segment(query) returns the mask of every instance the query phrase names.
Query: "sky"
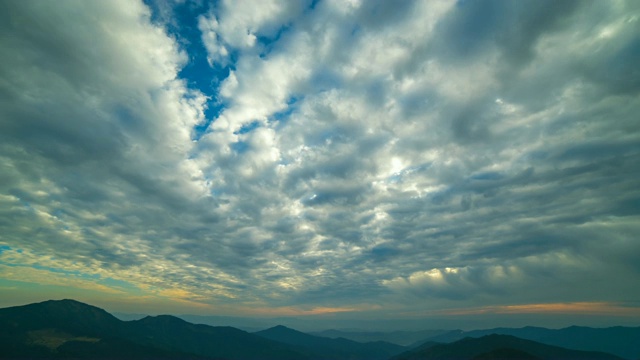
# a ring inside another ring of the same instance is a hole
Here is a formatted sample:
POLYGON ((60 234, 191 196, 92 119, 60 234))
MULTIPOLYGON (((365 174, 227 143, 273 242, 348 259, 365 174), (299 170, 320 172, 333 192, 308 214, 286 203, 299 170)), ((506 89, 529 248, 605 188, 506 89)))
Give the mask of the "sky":
POLYGON ((119 312, 378 320, 407 319, 431 328, 430 318, 497 323, 509 318, 512 325, 640 324, 640 1, 516 1, 244 0, 224 1, 138 0, 78 1, 0 0, 0 307, 68 297, 119 312))

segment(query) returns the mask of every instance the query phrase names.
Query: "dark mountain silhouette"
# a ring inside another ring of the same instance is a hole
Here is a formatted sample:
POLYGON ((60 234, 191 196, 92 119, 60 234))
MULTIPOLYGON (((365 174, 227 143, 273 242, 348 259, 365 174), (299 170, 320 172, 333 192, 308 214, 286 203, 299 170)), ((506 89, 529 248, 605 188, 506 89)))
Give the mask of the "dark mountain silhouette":
POLYGON ((620 327, 596 328, 573 326, 561 329, 550 329, 538 327, 508 328, 498 328, 468 331, 456 330, 423 339, 427 341, 448 342, 456 341, 466 337, 479 337, 491 334, 498 334, 509 335, 538 342, 577 350, 598 351, 610 353, 628 359, 640 359, 640 327, 620 327))
POLYGON ((384 341, 404 346, 410 346, 415 343, 419 342, 417 345, 421 344, 424 339, 450 332, 447 330, 433 330, 411 331, 402 331, 382 332, 378 331, 374 332, 360 331, 346 331, 331 329, 318 332, 311 332, 308 334, 312 335, 330 338, 344 338, 359 342, 384 341))
POLYGON ((252 334, 235 328, 193 324, 171 315, 149 316, 135 321, 121 321, 102 309, 73 300, 51 301, 0 309, 0 358, 23 359, 66 358, 89 359, 239 359, 362 360, 409 359, 568 359, 620 359, 611 354, 566 349, 561 347, 542 344, 542 340, 562 342, 578 347, 619 346, 626 353, 633 354, 628 358, 638 358, 632 351, 638 347, 638 328, 619 328, 597 329, 574 327, 558 330, 536 328, 479 330, 471 332, 456 331, 438 335, 431 338, 452 339, 470 333, 478 338, 469 337, 450 343, 427 342, 408 352, 400 353, 408 348, 382 341, 362 343, 342 338, 335 339, 310 335, 282 326, 278 326, 252 334), (518 333, 523 337, 537 337, 541 342, 531 341, 508 335, 481 335, 488 331, 518 333))
POLYGON ((333 339, 323 337, 315 336, 301 332, 280 325, 275 327, 254 333, 265 338, 293 346, 299 351, 307 355, 313 359, 345 359, 356 360, 360 359, 367 360, 387 359, 394 355, 398 354, 406 349, 399 345, 381 341, 362 343, 342 338, 333 339))
POLYGON ((190 354, 141 345, 119 338, 105 338, 96 342, 78 341, 67 341, 55 349, 55 357, 60 358, 87 358, 92 359, 96 358, 111 359, 192 359, 203 359, 203 357, 197 356, 190 354))
POLYGON ((253 332, 268 328, 278 324, 277 319, 267 318, 251 318, 232 316, 208 315, 199 315, 181 314, 176 316, 191 323, 198 324, 202 324, 214 326, 230 326, 249 332, 253 332))
POLYGON ((505 348, 500 348, 474 357, 473 360, 536 360, 541 360, 537 357, 522 351, 513 349, 505 348))
POLYGON ((148 317, 135 321, 121 321, 99 308, 71 300, 60 300, 0 309, 0 358, 139 358, 168 359, 306 359, 304 355, 292 350, 289 346, 276 342, 233 328, 191 324, 173 316, 148 317))
POLYGON ((0 309, 0 321, 12 332, 16 332, 52 328, 56 328, 74 334, 82 334, 86 336, 91 336, 118 331, 122 322, 102 309, 73 300, 64 300, 56 301, 50 300, 44 302, 9 308, 0 309))
POLYGON ((259 358, 273 358, 296 359, 300 358, 301 354, 291 350, 290 347, 263 338, 232 327, 216 327, 205 325, 195 325, 173 316, 164 315, 152 317, 150 316, 143 319, 131 322, 124 333, 129 338, 140 344, 157 347, 161 347, 170 350, 179 350, 203 356, 210 356, 226 358, 252 359, 259 358))
POLYGON ((561 359, 565 360, 578 359, 584 360, 591 359, 608 360, 621 359, 618 357, 610 354, 599 352, 591 352, 576 350, 572 350, 518 338, 513 336, 492 334, 478 338, 468 337, 452 343, 444 344, 428 343, 418 348, 397 356, 393 360, 415 360, 419 359, 440 360, 503 359, 539 359, 544 360, 561 359))

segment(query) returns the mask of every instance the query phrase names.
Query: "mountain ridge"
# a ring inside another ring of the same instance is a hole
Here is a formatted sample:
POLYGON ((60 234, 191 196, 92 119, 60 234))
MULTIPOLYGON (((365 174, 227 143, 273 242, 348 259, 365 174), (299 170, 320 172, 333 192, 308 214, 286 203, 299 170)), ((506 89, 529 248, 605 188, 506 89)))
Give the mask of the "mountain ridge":
POLYGON ((278 325, 267 329, 253 333, 260 336, 294 346, 301 351, 315 359, 323 359, 346 358, 353 360, 385 360, 405 350, 403 346, 381 341, 375 342, 362 343, 343 338, 334 339, 312 335, 295 330, 282 325, 278 325))
POLYGON ((640 358, 640 335, 640 327, 630 327, 618 326, 602 328, 595 328, 575 325, 559 329, 550 329, 541 327, 529 326, 518 328, 510 328, 502 327, 487 329, 481 329, 468 331, 456 330, 423 339, 422 341, 433 341, 447 343, 454 342, 466 337, 479 337, 491 334, 498 334, 509 335, 550 345, 559 346, 575 350, 598 351, 610 353, 626 359, 636 359, 640 358))
POLYGON ((360 342, 383 341, 409 347, 421 344, 424 339, 449 332, 449 330, 435 329, 437 330, 421 330, 417 331, 397 330, 388 332, 374 331, 350 331, 334 329, 328 329, 328 330, 309 332, 308 333, 312 335, 331 338, 344 338, 360 342))
POLYGON ((428 343, 421 347, 408 351, 393 358, 393 360, 416 360, 420 359, 439 360, 462 360, 485 359, 513 359, 516 354, 518 358, 527 359, 556 360, 617 360, 622 359, 614 355, 601 352, 595 352, 575 350, 540 343, 508 335, 490 334, 479 338, 467 337, 452 343, 428 343))
POLYGON ((271 358, 294 359, 306 359, 306 357, 283 344, 271 341, 235 328, 192 324, 171 315, 149 316, 139 320, 121 321, 102 309, 73 300, 52 300, 20 306, 0 309, 0 347, 4 349, 2 357, 16 358, 29 357, 66 358, 70 357, 85 358, 137 358, 238 359, 258 359, 271 358), (83 336, 88 337, 92 341, 77 341, 83 336), (52 342, 55 346, 47 348, 46 344, 52 342), (41 337, 34 343, 34 334, 41 337))
MULTIPOLYGON (((502 328, 468 331, 456 330, 432 337, 451 338, 471 334, 479 337, 467 336, 449 343, 428 342, 407 352, 407 347, 382 341, 359 342, 345 338, 332 338, 317 336, 279 325, 252 334, 230 326, 212 326, 201 324, 194 324, 172 315, 147 316, 138 320, 122 321, 103 309, 70 299, 52 300, 0 309, 0 358, 80 358, 165 359, 210 359, 265 360, 270 359, 331 360, 374 360, 427 358, 432 359, 449 359, 441 356, 453 354, 455 359, 497 359, 511 356, 526 359, 556 359, 543 350, 566 355, 568 359, 581 358, 611 360, 620 358, 610 354, 574 350, 503 334, 483 335, 483 332, 500 331, 520 331, 523 335, 543 337, 558 330, 528 327, 518 329, 502 328), (529 344, 523 348, 518 348, 517 344, 529 344)), ((592 336, 598 329, 579 327, 560 329, 577 336, 586 334, 592 336)), ((604 330, 624 333, 623 340, 628 341, 629 327, 613 327, 604 330)))

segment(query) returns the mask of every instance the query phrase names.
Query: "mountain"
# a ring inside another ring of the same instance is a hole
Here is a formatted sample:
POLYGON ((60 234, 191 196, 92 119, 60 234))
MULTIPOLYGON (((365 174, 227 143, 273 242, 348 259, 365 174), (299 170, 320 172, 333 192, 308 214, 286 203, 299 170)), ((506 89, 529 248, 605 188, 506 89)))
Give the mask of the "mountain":
POLYGON ((0 309, 0 322, 8 328, 2 329, 11 332, 18 332, 51 328, 57 328, 72 333, 90 336, 118 331, 122 322, 104 310, 96 307, 72 300, 64 300, 56 301, 50 300, 44 302, 15 307, 0 309))
POLYGON ((230 326, 249 332, 253 332, 268 328, 276 325, 279 323, 275 319, 267 318, 268 319, 260 318, 250 318, 229 316, 197 315, 182 314, 176 316, 191 323, 198 324, 202 324, 214 326, 230 326))
POLYGON ((357 342, 342 338, 334 339, 310 335, 280 325, 275 327, 254 333, 265 338, 293 346, 299 351, 307 355, 313 359, 331 359, 335 360, 342 359, 359 360, 384 360, 405 350, 402 346, 381 341, 364 343, 357 342))
POLYGON ((111 314, 120 320, 124 321, 139 320, 150 315, 146 314, 130 313, 112 312, 111 314))
POLYGON ((640 359, 640 327, 622 327, 596 328, 573 326, 561 329, 550 329, 538 327, 508 328, 498 328, 468 331, 456 330, 430 337, 424 338, 424 341, 451 342, 467 337, 480 337, 491 334, 498 334, 509 335, 538 342, 577 350, 598 351, 610 353, 626 359, 640 359))
POLYGON ((411 331, 371 332, 363 331, 346 331, 330 329, 318 332, 309 332, 310 335, 332 338, 344 338, 359 342, 384 341, 404 346, 409 346, 420 341, 420 344, 427 338, 443 334, 449 332, 446 330, 433 330, 411 331))
POLYGON ((620 359, 616 356, 600 352, 578 350, 602 350, 633 359, 639 358, 640 328, 619 327, 602 329, 572 327, 558 330, 530 327, 518 329, 503 328, 465 332, 460 330, 438 334, 429 339, 453 342, 447 343, 428 342, 408 352, 406 347, 382 341, 362 343, 344 338, 330 338, 311 335, 282 326, 278 326, 255 333, 250 333, 231 327, 193 324, 177 317, 166 315, 145 317, 139 320, 123 321, 102 309, 73 300, 51 301, 0 309, 0 358, 27 358, 178 359, 242 359, 359 360, 414 359, 561 359, 620 359))
POLYGON ((505 359, 514 360, 540 360, 540 358, 527 353, 523 351, 513 349, 505 348, 498 349, 483 353, 474 357, 473 360, 501 360, 505 359))
POLYGON ((455 342, 446 344, 428 343, 418 348, 396 356, 393 360, 414 360, 421 359, 438 360, 511 359, 530 359, 551 360, 556 359, 569 360, 573 359, 588 360, 612 360, 621 358, 610 354, 599 352, 591 352, 568 349, 518 338, 513 336, 492 334, 477 338, 468 337, 455 342))
POLYGON ((177 350, 191 353, 201 356, 209 356, 227 358, 251 359, 257 358, 297 359, 302 356, 288 347, 232 327, 216 327, 205 325, 195 325, 173 316, 163 315, 154 317, 150 316, 140 320, 131 322, 124 333, 128 338, 133 340, 137 343, 150 346, 161 347, 168 350, 177 350))
POLYGON ((295 351, 289 346, 230 327, 215 327, 204 325, 195 325, 172 316, 147 317, 136 321, 121 321, 102 309, 72 300, 60 300, 0 309, 0 358, 102 358, 161 359, 307 359, 304 355, 295 351))

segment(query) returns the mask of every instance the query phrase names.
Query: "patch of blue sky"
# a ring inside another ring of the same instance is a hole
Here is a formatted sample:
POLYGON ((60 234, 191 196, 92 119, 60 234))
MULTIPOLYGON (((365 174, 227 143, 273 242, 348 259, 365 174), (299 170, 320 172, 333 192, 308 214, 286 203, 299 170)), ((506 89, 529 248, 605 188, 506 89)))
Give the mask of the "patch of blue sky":
POLYGON ((18 189, 12 189, 8 191, 9 194, 17 198, 18 200, 22 205, 22 206, 31 211, 33 211, 34 210, 30 204, 29 200, 33 199, 32 195, 25 191, 18 189))
POLYGON ((207 60, 207 52, 201 37, 202 33, 198 28, 198 16, 209 11, 209 7, 215 7, 214 3, 207 3, 199 5, 195 2, 177 2, 169 5, 150 0, 144 0, 152 11, 152 21, 165 27, 167 33, 175 39, 188 56, 188 61, 178 73, 178 77, 184 80, 189 88, 197 90, 209 98, 207 105, 204 111, 205 121, 195 126, 193 136, 194 140, 199 140, 207 130, 212 122, 217 118, 224 108, 224 105, 216 100, 219 86, 223 80, 227 77, 234 66, 237 55, 232 52, 229 57, 230 61, 228 64, 222 64, 214 63, 212 67, 207 60), (165 22, 162 6, 172 6, 171 21, 165 22))
POLYGON ((225 194, 225 190, 221 188, 211 188, 209 192, 212 196, 217 197, 221 196, 221 195, 225 194))
POLYGON ((413 166, 407 167, 399 171, 386 178, 387 183, 399 183, 403 181, 406 176, 416 173, 422 172, 428 170, 432 166, 432 162, 428 162, 420 164, 413 166))
MULTIPOLYGON (((133 290, 140 290, 140 288, 129 282, 108 277, 104 278, 99 274, 87 273, 82 271, 61 269, 37 264, 17 264, 0 261, 0 264, 12 267, 29 267, 34 269, 48 271, 52 273, 59 274, 66 276, 72 276, 80 279, 89 280, 94 280, 101 284, 109 287, 132 291, 133 290)), ((4 251, 10 251, 13 249, 9 246, 3 245, 0 248, 0 254, 4 251)), ((17 252, 21 253, 23 249, 18 249, 17 252)))
POLYGON ((126 290, 130 292, 133 291, 139 291, 140 289, 139 287, 127 281, 116 279, 109 277, 102 279, 98 282, 101 284, 112 288, 117 288, 122 290, 126 290))
MULTIPOLYGON (((20 248, 15 248, 8 245, 0 245, 0 255, 4 253, 4 252, 11 253, 23 254, 24 252, 24 250, 20 248)), ((0 261, 0 263, 5 263, 1 261, 0 261)))
POLYGON ((292 28, 292 24, 288 23, 280 27, 273 36, 257 35, 256 40, 261 46, 260 58, 266 59, 272 51, 276 48, 276 44, 277 44, 284 34, 292 28))
POLYGON ((205 118, 203 122, 198 124, 193 127, 193 133, 192 140, 199 140, 207 131, 209 127, 215 120, 220 114, 224 108, 222 105, 209 102, 204 113, 205 114, 205 118))
POLYGON ((164 27, 169 35, 176 39, 181 48, 187 53, 189 58, 188 62, 181 70, 179 74, 180 78, 185 79, 190 87, 200 90, 204 94, 210 95, 215 85, 228 76, 228 69, 221 68, 213 69, 208 65, 206 49, 201 38, 201 33, 198 27, 198 16, 203 13, 207 13, 208 2, 204 5, 198 5, 194 2, 173 3, 167 6, 172 6, 171 21, 166 22, 163 17, 164 11, 160 2, 149 0, 144 1, 149 6, 152 11, 152 21, 164 27))
POLYGON ((256 121, 254 121, 252 122, 244 125, 238 130, 233 133, 236 135, 245 134, 250 132, 254 130, 259 127, 260 127, 260 122, 256 121))
POLYGON ((12 247, 11 247, 7 245, 0 245, 0 254, 1 254, 6 251, 12 251, 12 247))
POLYGON ((397 173, 387 177, 386 181, 391 184, 393 184, 398 183, 402 181, 402 175, 401 173, 397 173))
POLYGON ((433 164, 433 162, 427 162, 413 166, 406 168, 408 169, 412 172, 420 172, 428 170, 433 164))
MULTIPOLYGON (((29 267, 37 270, 41 270, 48 271, 53 273, 60 274, 67 276, 72 276, 84 279, 99 279, 102 277, 98 274, 87 273, 75 270, 68 270, 45 266, 38 264, 19 264, 0 261, 0 264, 11 267, 29 267)), ((12 250, 8 246, 6 250, 12 250)))
POLYGON ((21 204, 29 213, 34 214, 35 214, 36 211, 35 210, 31 205, 30 202, 29 202, 25 200, 21 199, 19 200, 21 204))
POLYGON ((308 8, 309 11, 315 10, 316 6, 320 3, 324 1, 322 0, 311 0, 311 2, 308 8))
POLYGON ((68 276, 74 276, 79 278, 88 279, 99 279, 102 277, 98 274, 92 274, 79 271, 75 270, 68 270, 39 265, 40 264, 31 264, 30 267, 40 270, 45 270, 54 273, 62 274, 68 276))
MULTIPOLYGON (((274 49, 274 44, 277 44, 284 34, 285 34, 293 27, 293 23, 289 22, 284 24, 277 29, 273 34, 269 35, 260 35, 256 36, 256 41, 262 46, 262 50, 259 57, 263 58, 267 57, 270 52, 274 49)), ((300 3, 308 3, 303 12, 303 16, 314 10, 319 1, 320 0, 299 0, 300 3)))
POLYGON ((299 107, 298 105, 304 97, 302 96, 291 96, 287 102, 287 107, 283 110, 276 112, 269 117, 268 122, 271 124, 276 123, 275 130, 279 130, 286 125, 290 117, 299 107))

